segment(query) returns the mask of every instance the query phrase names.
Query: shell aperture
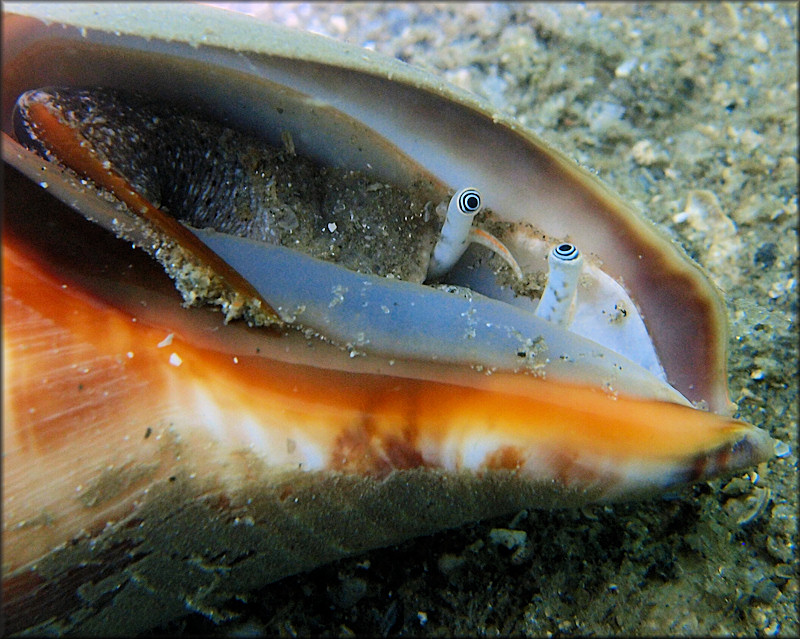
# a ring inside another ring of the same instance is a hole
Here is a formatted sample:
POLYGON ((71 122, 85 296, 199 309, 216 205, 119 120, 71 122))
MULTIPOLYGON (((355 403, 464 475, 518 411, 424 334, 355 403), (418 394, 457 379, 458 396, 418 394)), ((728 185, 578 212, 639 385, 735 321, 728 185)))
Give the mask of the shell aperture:
MULTIPOLYGON (((374 353, 393 358, 447 362, 489 370, 524 371, 642 397, 687 403, 678 392, 633 361, 504 302, 470 294, 469 301, 417 283, 430 272, 427 258, 445 273, 460 256, 473 233, 472 219, 482 206, 479 192, 473 188, 462 189, 452 197, 439 242, 432 252, 436 222, 423 216, 430 192, 423 184, 404 190, 386 184, 373 188, 364 175, 315 166, 289 149, 282 151, 255 144, 232 131, 111 90, 47 89, 27 93, 18 100, 17 127, 35 144, 53 144, 30 114, 45 107, 51 118, 86 139, 101 166, 121 173, 131 186, 127 191, 155 204, 148 212, 163 221, 165 233, 182 248, 195 245, 184 238, 187 226, 227 267, 248 285, 244 296, 255 297, 296 327, 330 340, 354 354, 374 353), (358 213, 393 208, 395 224, 382 223, 382 233, 371 233, 358 213), (330 235, 351 230, 341 246, 331 243, 330 235), (327 216, 338 208, 351 219, 351 225, 341 216, 330 222, 327 216), (447 260, 437 258, 437 248, 446 247, 447 260), (355 180, 358 188, 340 187, 355 180)), ((175 252, 159 246, 154 251, 189 301, 227 299, 215 287, 206 292, 196 284, 208 276, 182 264, 175 269, 175 252)), ((222 304, 231 319, 243 303, 235 299, 222 304)), ((88 174, 102 186, 103 178, 88 174)))

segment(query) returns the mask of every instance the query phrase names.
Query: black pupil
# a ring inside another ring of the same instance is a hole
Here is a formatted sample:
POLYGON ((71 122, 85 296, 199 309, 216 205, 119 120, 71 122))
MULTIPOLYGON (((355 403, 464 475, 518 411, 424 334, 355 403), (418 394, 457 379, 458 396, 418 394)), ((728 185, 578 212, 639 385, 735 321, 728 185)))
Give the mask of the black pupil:
POLYGON ((468 195, 464 203, 466 210, 471 211, 477 209, 479 204, 479 200, 477 196, 473 195, 468 195))

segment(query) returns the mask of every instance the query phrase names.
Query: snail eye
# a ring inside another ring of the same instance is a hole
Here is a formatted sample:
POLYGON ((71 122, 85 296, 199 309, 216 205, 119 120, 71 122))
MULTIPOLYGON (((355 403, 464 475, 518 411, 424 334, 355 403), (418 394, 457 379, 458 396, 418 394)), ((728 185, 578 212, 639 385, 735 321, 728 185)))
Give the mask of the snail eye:
POLYGON ((458 207, 462 213, 467 214, 475 213, 481 208, 481 200, 479 192, 475 189, 464 189, 458 199, 458 207))
POLYGON ((580 252, 575 245, 566 242, 558 245, 554 248, 552 253, 554 257, 564 261, 574 261, 580 256, 580 252))

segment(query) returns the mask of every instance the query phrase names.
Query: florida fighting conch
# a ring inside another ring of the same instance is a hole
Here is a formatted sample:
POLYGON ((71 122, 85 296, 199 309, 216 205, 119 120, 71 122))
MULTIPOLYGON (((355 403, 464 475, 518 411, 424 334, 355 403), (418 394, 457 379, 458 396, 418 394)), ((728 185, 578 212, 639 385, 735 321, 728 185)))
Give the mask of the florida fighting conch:
POLYGON ((3 22, 3 156, 5 163, 3 251, 3 611, 9 631, 104 633, 139 631, 336 558, 521 508, 548 508, 640 497, 753 466, 775 455, 775 443, 763 430, 734 419, 727 386, 725 309, 718 292, 695 263, 595 178, 487 105, 420 70, 357 48, 204 7, 184 5, 7 5, 3 22))

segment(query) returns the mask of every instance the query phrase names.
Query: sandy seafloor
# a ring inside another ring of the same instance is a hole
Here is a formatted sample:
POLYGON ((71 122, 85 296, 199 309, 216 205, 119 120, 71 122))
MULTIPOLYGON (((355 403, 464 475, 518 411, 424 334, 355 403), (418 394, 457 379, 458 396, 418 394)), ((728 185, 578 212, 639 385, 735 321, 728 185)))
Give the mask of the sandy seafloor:
POLYGON ((730 386, 741 416, 791 445, 792 452, 739 477, 696 485, 675 495, 639 503, 514 514, 379 550, 275 583, 220 612, 221 624, 196 614, 159 629, 155 633, 249 635, 590 635, 797 635, 797 365, 797 4, 460 4, 238 4, 234 7, 290 26, 308 29, 376 50, 430 70, 482 96, 598 175, 681 245, 724 291, 731 324, 730 386), (523 545, 511 550, 492 541, 500 527, 525 532, 523 545))

